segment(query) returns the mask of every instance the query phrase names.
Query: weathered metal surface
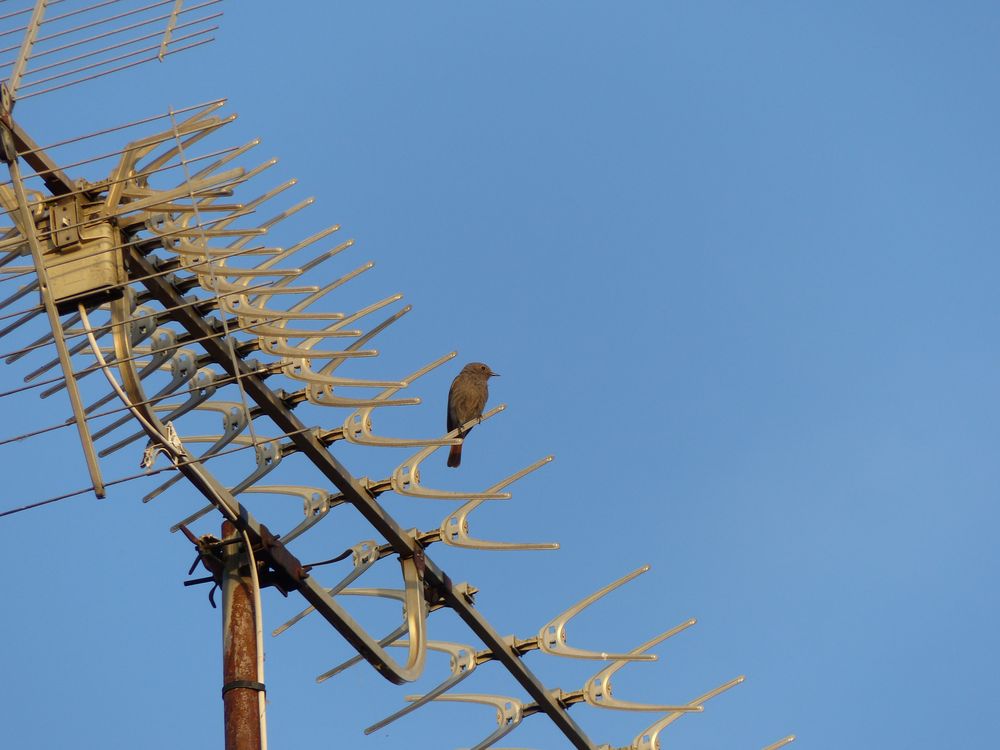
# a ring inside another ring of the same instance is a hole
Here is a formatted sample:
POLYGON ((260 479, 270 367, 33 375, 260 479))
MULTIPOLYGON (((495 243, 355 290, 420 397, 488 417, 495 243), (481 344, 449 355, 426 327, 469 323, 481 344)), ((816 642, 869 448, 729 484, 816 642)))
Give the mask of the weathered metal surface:
MULTIPOLYGON (((252 582, 248 576, 242 576, 239 569, 245 565, 246 558, 242 545, 223 545, 222 609, 224 718, 226 750, 261 750, 261 736, 258 691, 251 687, 233 686, 234 683, 254 683, 257 679, 257 655, 254 604, 252 582)), ((226 520, 221 527, 223 540, 232 537, 236 532, 235 526, 226 520)))

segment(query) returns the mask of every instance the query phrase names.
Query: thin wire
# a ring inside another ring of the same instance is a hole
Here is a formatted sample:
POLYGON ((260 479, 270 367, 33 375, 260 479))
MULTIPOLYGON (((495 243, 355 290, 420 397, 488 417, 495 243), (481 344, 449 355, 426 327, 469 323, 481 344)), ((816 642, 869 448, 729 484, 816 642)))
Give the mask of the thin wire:
MULTIPOLYGON (((60 429, 72 426, 76 423, 75 417, 60 423, 5 439, 0 440, 0 446, 23 440, 60 429)), ((153 404, 172 398, 205 390, 205 386, 186 389, 163 394, 138 402, 132 402, 136 406, 153 404)), ((255 375, 259 377, 267 377, 283 367, 285 363, 273 363, 253 370, 249 374, 255 375)), ((101 418, 128 411, 128 407, 118 407, 105 411, 90 415, 85 419, 89 422, 101 418)), ((225 386, 235 381, 234 377, 228 375, 213 381, 212 387, 225 386)))
MULTIPOLYGON (((224 293, 211 297, 202 298, 176 306, 155 310, 148 314, 117 323, 109 322, 100 326, 98 330, 106 333, 116 327, 128 325, 140 320, 157 317, 165 313, 171 313, 185 308, 201 306, 212 303, 218 298, 241 295, 248 291, 272 287, 270 283, 262 283, 248 287, 244 290, 224 293)), ((46 340, 29 345, 25 347, 0 354, 0 359, 10 357, 23 355, 35 350, 44 348, 54 344, 53 340, 46 340)), ((86 332, 63 328, 63 338, 70 339, 86 336, 86 332)), ((177 271, 175 270, 159 272, 140 279, 132 279, 133 282, 154 278, 161 275, 168 275, 177 271)), ((247 326, 237 330, 248 330, 247 326)), ((273 320, 281 320, 280 317, 273 320)), ((183 343, 189 343, 186 339, 183 343)), ((179 339, 178 344, 182 343, 179 339)), ((111 289, 116 287, 107 287, 111 289)))
MULTIPOLYGON (((37 148, 18 152, 18 157, 46 151, 92 138, 135 127, 169 117, 169 113, 164 113, 105 129, 92 132, 42 146, 37 148)), ((214 105, 216 109, 220 108, 229 100, 225 98, 192 105, 176 111, 178 115, 198 109, 206 109, 214 105)))
MULTIPOLYGON (((19 100, 22 100, 49 93, 97 78, 137 66, 149 62, 161 60, 159 54, 133 62, 121 65, 117 67, 44 89, 19 96, 19 100)), ((168 56, 192 49, 215 41, 214 36, 207 39, 168 51, 162 57, 168 56)))
MULTIPOLYGON (((109 44, 101 48, 93 49, 34 68, 30 71, 25 73, 24 77, 32 76, 50 70, 87 59, 96 55, 127 47, 154 38, 162 37, 162 33, 158 28, 156 31, 109 44)), ((91 41, 99 37, 92 38, 34 55, 33 59, 91 41)), ((203 19, 196 19, 175 26, 174 29, 183 29, 200 24, 203 19)), ((107 60, 82 68, 59 74, 56 78, 65 76, 91 67, 95 67, 115 59, 107 60)), ((216 31, 220 28, 216 25, 198 32, 203 34, 207 31, 216 31)), ((141 53, 149 49, 130 52, 126 57, 141 53)), ((33 83, 39 84, 53 78, 37 80, 33 83)), ((0 68, 4 66, 11 63, 0 63, 0 68)), ((177 39, 190 38, 188 37, 177 37, 177 39)), ((219 13, 216 17, 223 15, 219 13)))
MULTIPOLYGON (((48 385, 65 381, 64 375, 17 388, 4 392, 0 392, 0 398, 48 385)), ((213 334, 209 336, 198 337, 185 342, 185 344, 192 344, 228 335, 224 332, 213 334)), ((72 372, 73 377, 82 376, 101 369, 99 365, 95 365, 72 372)), ((267 319, 245 327, 233 329, 234 332, 246 330, 255 326, 277 321, 281 317, 267 319)), ((135 355, 124 360, 114 360, 116 364, 140 360, 150 356, 150 354, 135 355)), ((253 342, 240 342, 244 344, 253 342)))
MULTIPOLYGON (((29 58, 33 60, 60 52, 105 38, 143 27, 172 17, 172 14, 165 14, 96 34, 58 46, 37 52, 33 52, 29 58)), ((218 12, 191 21, 187 21, 181 26, 187 26, 220 18, 224 13, 218 12)), ((19 44, 0 49, 0 55, 19 48, 19 44)), ((12 66, 17 60, 13 59, 0 63, 0 68, 12 66)), ((187 13, 194 9, 184 9, 178 16, 187 13)), ((157 31, 155 36, 160 36, 161 32, 157 31)))
MULTIPOLYGON (((129 182, 139 177, 143 177, 176 169, 180 164, 169 164, 158 168, 135 173, 117 180, 108 180, 65 193, 60 198, 85 194, 92 191, 94 187, 106 187, 129 182)), ((107 216, 100 215, 95 218, 82 220, 74 224, 61 227, 60 231, 96 226, 107 221, 107 216)), ((192 163, 239 151, 241 147, 229 147, 192 158, 192 163)), ((239 183, 243 178, 236 178, 207 190, 198 191, 198 195, 215 192, 221 189, 227 189, 239 183)), ((125 151, 123 150, 68 165, 67 168, 73 167, 121 155, 125 151)), ((4 242, 15 247, 22 239, 14 235, 4 242)), ((0 212, 0 216, 12 216, 16 209, 5 209, 0 212)), ((240 213, 241 209, 236 209, 232 218, 239 218, 247 214, 240 213)), ((37 174, 53 172, 55 170, 43 170, 37 174)), ((127 209, 128 203, 123 203, 119 207, 127 209)), ((0 184, 6 186, 11 184, 9 180, 0 184)), ((50 235, 54 232, 50 230, 44 235, 50 235)), ((212 220, 214 224, 223 219, 212 220)))
MULTIPOLYGON (((252 444, 237 447, 201 458, 195 458, 189 461, 183 461, 173 465, 128 476, 103 483, 105 487, 120 484, 149 476, 154 476, 164 472, 176 470, 183 466, 200 463, 234 453, 256 447, 252 444)), ((93 485, 87 487, 30 504, 0 512, 0 518, 32 509, 90 492, 94 489, 93 485)), ((274 438, 269 438, 264 442, 271 442, 315 429, 315 427, 308 427, 280 435, 274 438)))
MULTIPOLYGON (((81 65, 70 70, 51 75, 23 84, 20 89, 28 89, 86 71, 124 60, 155 50, 159 50, 162 45, 156 44, 118 55, 105 58, 85 65, 81 65)), ((219 30, 217 25, 198 30, 187 34, 171 38, 169 44, 189 40, 219 30)), ((50 69, 67 64, 70 60, 49 64, 43 68, 31 71, 31 73, 37 73, 44 69, 50 69)), ((85 58, 92 54, 97 54, 103 50, 81 56, 85 58)), ((109 71, 103 71, 97 75, 102 75, 109 71)), ((126 45, 134 42, 129 41, 126 45)), ((109 51, 116 47, 112 46, 109 51)))
MULTIPOLYGON (((200 227, 189 227, 159 233, 151 237, 144 236, 133 239, 111 247, 105 250, 91 253, 87 258, 94 258, 107 254, 116 254, 120 251, 145 244, 153 244, 153 249, 163 249, 169 252, 173 252, 162 244, 162 238, 174 235, 187 235, 197 228, 206 228, 228 219, 237 218, 252 214, 255 210, 241 211, 238 216, 222 217, 207 222, 200 227)), ((267 246, 259 245, 248 249, 232 252, 224 257, 239 257, 271 249, 267 246)), ((46 271, 79 262, 79 259, 68 259, 64 261, 51 263, 45 266, 46 271)), ((17 272, 0 281, 4 281, 29 275, 34 274, 34 270, 17 272)), ((124 287, 139 279, 131 279, 106 288, 110 289, 124 287)), ((170 273, 186 270, 184 266, 179 264, 171 268, 170 273)), ((21 288, 30 292, 37 284, 29 284, 21 288)), ((246 234, 260 234, 254 229, 247 229, 246 234)), ((195 267, 209 261, 197 261, 190 267, 195 267)), ((288 275, 280 271, 272 275, 288 275)), ((155 278, 155 276, 148 276, 144 278, 155 278)))
POLYGON ((2 320, 23 315, 40 312, 44 310, 44 305, 37 305, 37 306, 20 311, 6 314, 0 315, 0 320, 2 320))
MULTIPOLYGON (((117 180, 108 180, 86 185, 80 188, 61 194, 60 198, 78 195, 83 195, 93 191, 95 187, 111 186, 131 181, 139 177, 144 177, 173 169, 180 165, 169 165, 152 170, 146 170, 134 173, 117 180)), ((122 156, 130 148, 128 144, 124 147, 112 152, 108 152, 76 162, 69 163, 57 168, 34 170, 32 175, 28 175, 25 179, 50 175, 57 171, 68 169, 122 156)), ((231 116, 218 122, 210 123, 189 132, 190 136, 213 128, 218 129, 231 122, 235 119, 231 116)), ((191 162, 198 161, 239 149, 241 147, 231 147, 213 153, 193 158, 191 162)), ((172 139, 173 136, 151 141, 147 145, 156 146, 172 139)), ((2 212, 0 216, 11 215, 13 210, 9 209, 2 212)), ((4 180, 0 185, 5 186, 13 184, 10 180, 4 180)), ((239 180, 234 180, 232 184, 237 184, 239 180)))

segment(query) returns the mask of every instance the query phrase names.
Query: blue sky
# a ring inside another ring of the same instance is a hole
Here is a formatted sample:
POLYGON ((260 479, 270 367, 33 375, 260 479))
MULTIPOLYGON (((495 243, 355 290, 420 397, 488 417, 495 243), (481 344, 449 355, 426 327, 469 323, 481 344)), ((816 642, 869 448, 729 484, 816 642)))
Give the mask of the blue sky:
MULTIPOLYGON (((431 435, 443 430, 445 393, 461 362, 483 360, 503 375, 491 384, 491 402, 508 410, 470 435, 458 473, 436 454, 424 468, 424 484, 474 492, 551 452, 557 460, 514 487, 513 500, 484 508, 476 532, 497 538, 560 541, 560 552, 487 553, 429 550, 454 579, 480 587, 479 606, 501 632, 527 637, 563 608, 645 562, 653 569, 575 622, 569 638, 583 647, 622 651, 693 616, 699 625, 658 648, 659 662, 629 666, 615 679, 618 698, 682 703, 742 673, 747 682, 666 730, 665 747, 759 748, 795 732, 798 748, 986 746, 1000 733, 989 698, 998 659, 997 430, 998 118, 1000 10, 986 2, 581 2, 228 4, 216 44, 94 84, 23 102, 14 113, 42 143, 223 96, 240 119, 215 140, 217 147, 263 138, 251 163, 281 157, 257 193, 294 175, 301 182, 279 208, 313 195, 317 205, 284 225, 277 240, 285 245, 336 221, 357 244, 338 261, 338 274, 373 259, 377 265, 328 308, 349 310, 399 291, 415 309, 379 342, 380 359, 351 363, 356 377, 398 377, 454 349, 458 360, 419 382, 423 406, 378 414, 380 434, 431 435)), ((201 590, 181 588, 193 551, 167 528, 202 502, 183 486, 143 506, 154 478, 1 520, 9 569, 0 637, 6 646, 0 698, 9 747, 218 747, 221 741, 219 622, 201 590)), ((490 709, 434 704, 366 739, 360 731, 445 675, 440 656, 417 686, 396 689, 364 667, 317 686, 312 678, 349 654, 347 645, 323 623, 309 621, 266 643, 271 747, 468 748, 492 729, 490 709)), ((65 431, 1 448, 8 463, 6 508, 87 485, 74 436, 65 431)), ((303 560, 326 556, 369 536, 356 513, 340 508, 301 541, 303 560)), ((571 711, 595 742, 624 747, 655 715, 616 715, 581 706, 571 711)), ((57 422, 69 412, 65 399, 4 398, 5 436, 57 422)), ((601 667, 532 654, 525 659, 551 686, 574 690, 601 667)), ((453 506, 385 495, 385 506, 406 527, 434 527, 453 506)), ((356 475, 383 476, 408 453, 334 445, 356 475)), ((543 717, 530 717, 504 745, 547 750, 566 746, 543 717)), ((524 696, 497 665, 486 665, 466 689, 524 696)), ((263 599, 268 632, 300 609, 269 590, 263 599)), ((391 630, 393 606, 355 608, 375 633, 391 630)), ((467 631, 446 613, 431 619, 431 637, 461 641, 467 631)), ((138 448, 103 465, 108 478, 134 474, 138 448)), ((37 354, 5 369, 5 390, 44 357, 37 354)), ((364 583, 394 585, 396 568, 386 560, 364 583)), ((347 414, 315 409, 302 418, 330 428, 347 414)), ((34 340, 24 333, 0 341, 5 352, 34 340)), ((250 495, 248 506, 265 516, 272 500, 250 495)))

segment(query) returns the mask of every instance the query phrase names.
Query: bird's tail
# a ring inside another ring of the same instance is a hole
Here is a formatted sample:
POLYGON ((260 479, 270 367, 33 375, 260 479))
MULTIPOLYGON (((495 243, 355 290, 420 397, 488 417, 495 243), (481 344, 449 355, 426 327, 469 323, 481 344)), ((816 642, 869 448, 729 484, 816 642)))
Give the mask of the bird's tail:
POLYGON ((462 444, 455 445, 452 445, 449 454, 447 462, 447 467, 459 467, 461 460, 462 444))

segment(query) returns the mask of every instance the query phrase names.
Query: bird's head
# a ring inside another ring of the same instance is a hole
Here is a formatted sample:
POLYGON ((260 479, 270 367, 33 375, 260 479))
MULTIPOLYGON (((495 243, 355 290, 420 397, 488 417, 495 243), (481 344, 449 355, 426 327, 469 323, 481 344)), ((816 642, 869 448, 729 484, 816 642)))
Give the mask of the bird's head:
POLYGON ((476 375, 487 379, 491 377, 498 376, 499 374, 495 372, 486 364, 477 362, 466 364, 462 371, 462 372, 476 375))

